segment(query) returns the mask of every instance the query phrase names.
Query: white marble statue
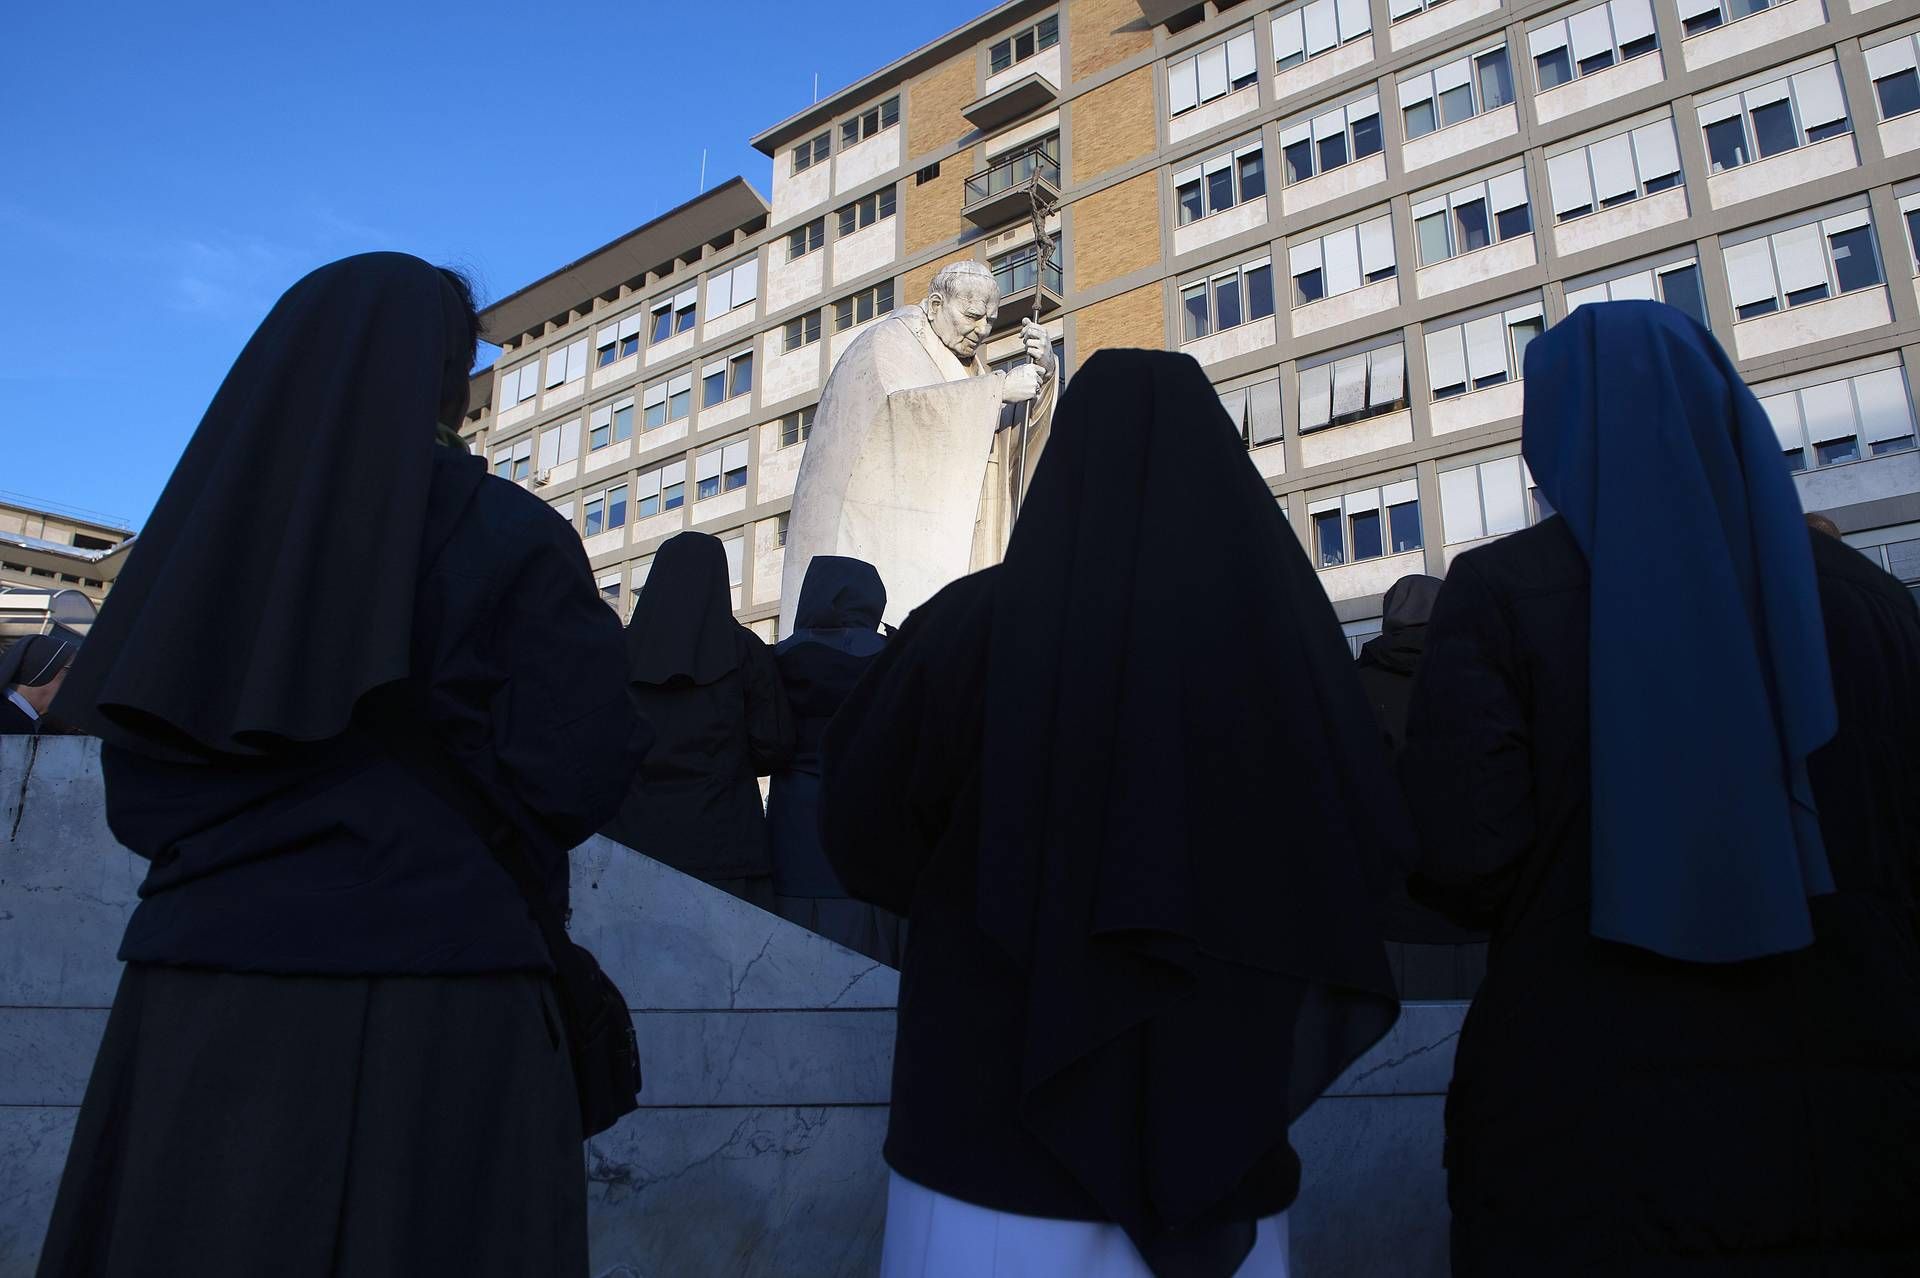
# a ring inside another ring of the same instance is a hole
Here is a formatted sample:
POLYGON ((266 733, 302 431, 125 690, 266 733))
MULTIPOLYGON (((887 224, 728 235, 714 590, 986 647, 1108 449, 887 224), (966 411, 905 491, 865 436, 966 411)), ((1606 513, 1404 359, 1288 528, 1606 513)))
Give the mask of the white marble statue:
POLYGON ((924 302, 898 309, 862 333, 835 364, 822 394, 796 483, 786 542, 780 633, 790 633, 807 563, 818 554, 853 556, 875 564, 888 591, 886 622, 895 624, 954 578, 998 561, 1004 549, 1010 500, 1009 447, 994 440, 1003 404, 1029 404, 1029 435, 1038 436, 1049 422, 1057 379, 1051 343, 1044 329, 1030 320, 1023 323, 1023 343, 1030 362, 1003 372, 987 372, 976 354, 995 324, 1000 296, 992 273, 979 261, 950 263, 935 275, 924 302))

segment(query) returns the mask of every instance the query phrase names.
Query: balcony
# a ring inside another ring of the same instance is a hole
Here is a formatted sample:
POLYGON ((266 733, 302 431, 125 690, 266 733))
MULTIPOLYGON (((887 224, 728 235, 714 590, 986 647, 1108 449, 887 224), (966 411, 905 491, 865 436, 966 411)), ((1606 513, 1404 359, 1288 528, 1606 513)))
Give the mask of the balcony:
POLYGON ((1025 319, 1041 320, 1050 308, 1060 307, 1064 293, 1062 272, 1058 259, 1058 250, 1043 272, 1038 268, 1038 253, 1031 244, 990 263, 1001 300, 993 331, 1000 332, 1016 327, 1025 319))
POLYGON ((1052 104, 1058 99, 1058 90, 1051 80, 1039 74, 1031 74, 1020 78, 962 108, 962 115, 982 133, 991 133, 1052 104))
POLYGON ((1030 213, 1029 185, 1037 179, 1038 195, 1050 207, 1058 203, 1060 189, 1060 173, 1057 159, 1041 150, 1028 150, 1002 160, 983 172, 966 180, 961 214, 976 227, 985 228, 1005 223, 1030 213))

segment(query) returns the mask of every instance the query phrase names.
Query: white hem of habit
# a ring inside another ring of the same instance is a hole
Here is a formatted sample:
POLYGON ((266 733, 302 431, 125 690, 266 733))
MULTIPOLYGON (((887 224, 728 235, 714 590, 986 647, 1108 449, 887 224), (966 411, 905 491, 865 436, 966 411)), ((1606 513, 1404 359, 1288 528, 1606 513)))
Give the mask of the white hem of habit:
MULTIPOLYGON (((880 1278, 1153 1278, 1123 1230, 1116 1225, 1018 1215, 963 1202, 891 1172, 880 1278)), ((1259 1220, 1255 1245, 1235 1278, 1288 1278, 1288 1220, 1285 1212, 1259 1220)))

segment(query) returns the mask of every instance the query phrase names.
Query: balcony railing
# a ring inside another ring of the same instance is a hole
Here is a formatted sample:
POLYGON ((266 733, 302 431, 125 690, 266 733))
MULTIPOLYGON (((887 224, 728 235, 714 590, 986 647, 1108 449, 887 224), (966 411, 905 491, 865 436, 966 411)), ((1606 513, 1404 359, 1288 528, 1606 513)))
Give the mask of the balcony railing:
POLYGON ((1057 201, 1061 178, 1058 161, 1043 151, 1033 150, 1015 155, 968 179, 965 184, 962 213, 976 225, 985 227, 1009 220, 1026 209, 1029 185, 1037 178, 1043 195, 1049 202, 1057 201))

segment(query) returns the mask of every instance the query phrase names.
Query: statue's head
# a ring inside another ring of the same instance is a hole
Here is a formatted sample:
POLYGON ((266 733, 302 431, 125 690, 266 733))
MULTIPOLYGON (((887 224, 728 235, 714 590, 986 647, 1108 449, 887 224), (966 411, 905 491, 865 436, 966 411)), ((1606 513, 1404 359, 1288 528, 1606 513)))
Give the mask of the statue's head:
POLYGON ((986 265, 976 260, 964 260, 949 264, 938 271, 931 282, 923 307, 930 325, 943 344, 964 362, 970 362, 991 331, 998 315, 999 291, 993 274, 986 265))

